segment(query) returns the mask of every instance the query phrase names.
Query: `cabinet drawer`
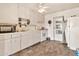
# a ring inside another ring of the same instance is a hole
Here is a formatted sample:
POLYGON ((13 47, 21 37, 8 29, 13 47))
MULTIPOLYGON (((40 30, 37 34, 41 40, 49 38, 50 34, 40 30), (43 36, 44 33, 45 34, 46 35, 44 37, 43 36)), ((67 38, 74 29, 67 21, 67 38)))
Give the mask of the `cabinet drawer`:
POLYGON ((3 40, 4 39, 4 35, 0 35, 0 40, 3 40))
POLYGON ((5 37, 5 39, 11 39, 11 34, 7 34, 3 37, 5 37))
POLYGON ((11 34, 1 34, 0 36, 0 40, 12 39, 11 38, 11 34))
POLYGON ((28 34, 26 33, 22 33, 21 36, 26 36, 28 34))
POLYGON ((11 37, 12 38, 19 38, 20 37, 20 33, 13 33, 11 37))

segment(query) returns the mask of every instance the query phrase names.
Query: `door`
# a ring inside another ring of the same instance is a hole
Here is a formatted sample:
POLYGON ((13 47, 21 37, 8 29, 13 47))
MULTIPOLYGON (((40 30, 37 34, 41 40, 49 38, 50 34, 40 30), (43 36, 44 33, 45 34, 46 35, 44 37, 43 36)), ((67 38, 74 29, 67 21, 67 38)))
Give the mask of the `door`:
POLYGON ((53 20, 53 27, 54 27, 53 29, 54 31, 53 30, 54 40, 58 41, 63 42, 63 21, 64 17, 62 16, 60 17, 54 17, 53 20))

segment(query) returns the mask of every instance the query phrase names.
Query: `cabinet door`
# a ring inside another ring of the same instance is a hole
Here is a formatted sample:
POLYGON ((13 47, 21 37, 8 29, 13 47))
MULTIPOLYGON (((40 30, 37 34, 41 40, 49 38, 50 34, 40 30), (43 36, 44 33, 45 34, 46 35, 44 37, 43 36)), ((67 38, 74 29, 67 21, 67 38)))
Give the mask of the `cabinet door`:
POLYGON ((3 56, 4 54, 4 41, 2 40, 0 40, 0 56, 3 56))
POLYGON ((34 44, 35 44, 41 41, 41 32, 39 31, 34 31, 33 35, 34 33, 33 38, 34 36, 33 43, 34 44))
POLYGON ((31 30, 29 36, 30 39, 29 42, 30 45, 33 45, 41 41, 41 36, 40 32, 39 32, 35 30, 31 30), (31 33, 32 33, 32 34, 31 35, 31 33))
POLYGON ((28 34, 30 34, 28 30, 27 32, 25 32, 21 34, 21 49, 24 49, 30 46, 31 45, 30 40, 30 35, 28 34))
POLYGON ((5 55, 10 55, 11 53, 11 40, 9 39, 7 40, 4 41, 5 46, 4 44, 4 49, 5 55))
POLYGON ((20 49, 20 38, 13 38, 11 42, 12 46, 10 47, 12 47, 11 51, 12 49, 11 53, 12 51, 12 54, 19 51, 20 49))
POLYGON ((41 30, 43 31, 38 31, 40 32, 39 35, 40 37, 39 38, 41 37, 41 41, 45 41, 47 37, 47 30, 41 30), (41 35, 42 36, 40 36, 40 35, 41 35))
POLYGON ((25 37, 22 37, 21 40, 21 49, 24 49, 30 46, 29 45, 28 46, 29 42, 28 40, 30 40, 25 37))

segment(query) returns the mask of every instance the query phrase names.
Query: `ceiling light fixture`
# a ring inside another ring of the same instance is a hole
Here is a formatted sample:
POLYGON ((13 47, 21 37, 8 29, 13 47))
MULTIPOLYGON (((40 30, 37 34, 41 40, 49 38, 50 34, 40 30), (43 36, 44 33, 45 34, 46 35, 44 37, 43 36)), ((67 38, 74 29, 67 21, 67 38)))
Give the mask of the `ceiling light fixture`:
POLYGON ((42 13, 46 11, 44 9, 40 9, 39 8, 38 12, 42 13))
POLYGON ((45 6, 44 7, 44 3, 40 3, 42 4, 39 4, 39 8, 38 11, 39 13, 43 13, 47 11, 45 10, 49 7, 45 6))

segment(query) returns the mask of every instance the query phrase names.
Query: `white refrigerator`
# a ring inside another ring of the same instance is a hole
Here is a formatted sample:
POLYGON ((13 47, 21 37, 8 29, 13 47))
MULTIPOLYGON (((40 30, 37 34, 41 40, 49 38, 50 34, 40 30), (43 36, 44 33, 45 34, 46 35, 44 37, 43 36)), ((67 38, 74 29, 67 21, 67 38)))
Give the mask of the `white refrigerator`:
POLYGON ((77 50, 75 49, 79 48, 79 17, 71 17, 67 19, 67 24, 65 32, 66 34, 66 42, 68 43, 68 47, 73 50, 77 50))

